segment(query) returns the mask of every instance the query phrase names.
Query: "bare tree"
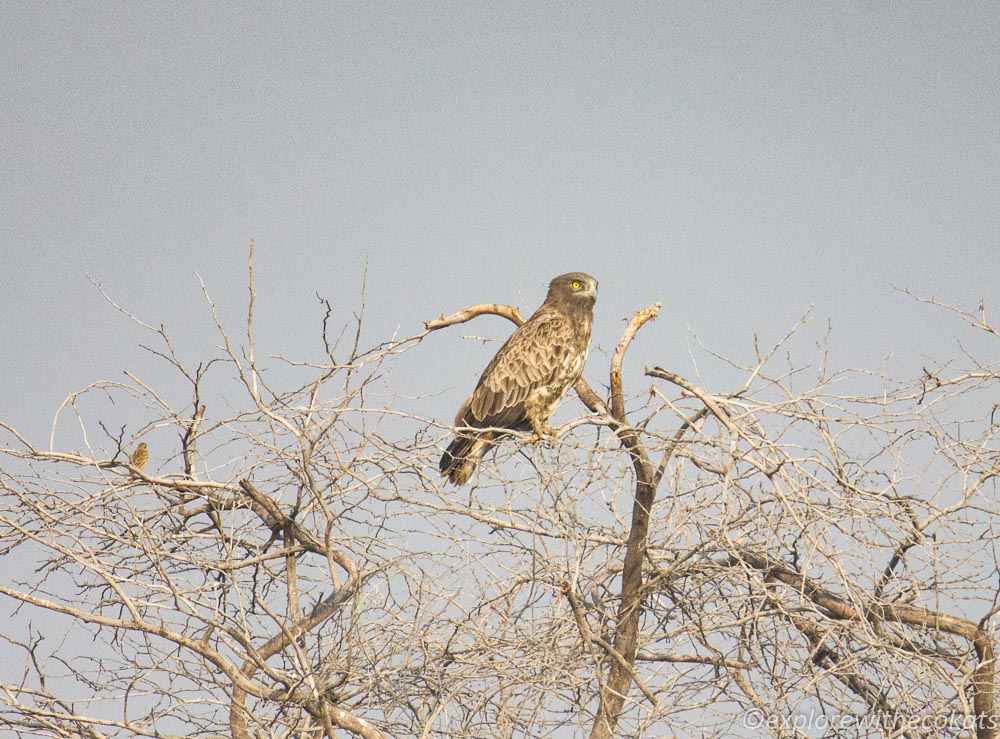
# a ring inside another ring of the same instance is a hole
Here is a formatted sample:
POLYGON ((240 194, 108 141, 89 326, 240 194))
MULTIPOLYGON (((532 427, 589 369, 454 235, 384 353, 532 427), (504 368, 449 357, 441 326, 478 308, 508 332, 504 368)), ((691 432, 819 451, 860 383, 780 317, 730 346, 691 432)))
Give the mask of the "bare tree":
MULTIPOLYGON (((879 374, 794 365, 788 357, 795 330, 747 364, 728 363, 741 386, 715 393, 662 366, 644 370, 652 385, 630 395, 623 380, 629 348, 660 306, 640 310, 629 322, 608 367, 607 400, 582 380, 576 391, 585 406, 551 444, 513 437, 484 462, 469 489, 445 486, 435 467, 449 425, 417 414, 391 369, 434 340, 434 332, 488 313, 523 320, 512 306, 479 305, 431 322, 415 336, 364 346, 359 317, 351 331, 335 339, 331 306, 325 306, 320 362, 258 357, 254 331, 253 253, 246 327, 238 339, 213 308, 221 353, 193 364, 176 353, 166 330, 144 324, 159 343, 152 349, 186 388, 157 388, 133 372, 125 382, 101 382, 67 398, 44 445, 3 423, 0 542, 9 563, 0 591, 16 610, 5 638, 1 724, 20 736, 440 737, 655 736, 997 736, 992 621, 1000 596, 994 530, 997 514, 999 366, 969 359, 969 367, 932 367, 913 382, 894 382, 879 374), (141 468, 129 460, 139 441, 147 443, 150 461, 141 468)), ((1000 339, 982 312, 958 313, 978 330, 1000 339)))

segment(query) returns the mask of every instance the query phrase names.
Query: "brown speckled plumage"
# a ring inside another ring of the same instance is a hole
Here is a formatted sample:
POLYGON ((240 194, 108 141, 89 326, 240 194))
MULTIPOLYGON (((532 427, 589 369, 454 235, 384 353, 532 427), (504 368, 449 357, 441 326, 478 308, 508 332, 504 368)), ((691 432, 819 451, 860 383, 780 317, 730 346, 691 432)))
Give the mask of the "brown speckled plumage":
POLYGON ((141 442, 133 452, 130 458, 130 463, 139 470, 143 469, 148 461, 149 456, 147 444, 145 442, 141 442))
POLYGON ((527 321, 512 334, 484 370, 475 389, 462 405, 455 419, 456 427, 469 427, 483 431, 459 430, 440 461, 440 472, 456 484, 465 484, 485 454, 505 433, 501 430, 532 431, 541 436, 549 432, 548 419, 563 395, 581 377, 588 352, 598 282, 586 273, 574 272, 554 278, 550 284, 546 300, 527 321))

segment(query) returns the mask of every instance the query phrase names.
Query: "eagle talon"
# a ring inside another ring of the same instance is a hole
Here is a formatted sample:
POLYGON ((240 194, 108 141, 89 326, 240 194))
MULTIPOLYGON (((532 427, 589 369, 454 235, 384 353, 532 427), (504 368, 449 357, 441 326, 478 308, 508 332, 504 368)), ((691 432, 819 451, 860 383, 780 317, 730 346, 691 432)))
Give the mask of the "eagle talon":
POLYGON ((534 443, 543 443, 549 445, 556 439, 554 434, 547 433, 543 434, 533 433, 524 439, 525 443, 533 444, 534 443))
POLYGON ((528 441, 544 441, 551 442, 557 438, 557 432, 555 428, 543 421, 540 421, 532 423, 534 432, 528 441))

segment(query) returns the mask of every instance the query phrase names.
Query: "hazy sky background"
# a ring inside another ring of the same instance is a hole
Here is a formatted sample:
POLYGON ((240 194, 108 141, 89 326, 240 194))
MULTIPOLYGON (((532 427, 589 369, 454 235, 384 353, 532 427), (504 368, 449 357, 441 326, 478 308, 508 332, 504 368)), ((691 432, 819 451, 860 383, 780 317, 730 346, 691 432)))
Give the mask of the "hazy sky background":
MULTIPOLYGON (((238 331, 245 319, 247 245, 256 238, 259 355, 319 357, 320 294, 332 300, 340 323, 358 307, 362 273, 368 264, 366 335, 371 342, 418 332, 422 320, 485 299, 536 308, 552 275, 583 269, 601 280, 589 379, 600 386, 624 317, 658 299, 664 302, 659 321, 643 330, 629 365, 636 393, 642 364, 663 364, 723 392, 734 389, 688 356, 695 335, 719 353, 749 361, 755 329, 772 342, 815 304, 800 350, 808 362, 829 325, 831 365, 878 368, 913 377, 930 358, 949 359, 974 335, 959 322, 899 294, 897 286, 973 309, 983 300, 997 308, 1000 248, 1000 3, 943 2, 437 3, 3 3, 0 8, 0 218, 5 306, 0 318, 0 351, 6 359, 0 416, 43 441, 53 412, 67 393, 99 379, 123 379, 126 368, 158 381, 157 364, 137 347, 151 340, 107 305, 86 275, 143 320, 167 326, 185 359, 210 358, 217 343, 196 274, 202 277, 229 325, 238 331)), ((460 338, 464 334, 504 336, 509 326, 493 318, 433 336, 416 349, 398 383, 402 395, 438 393, 428 412, 449 420, 494 349, 460 338)))
MULTIPOLYGON (((358 309, 367 264, 366 344, 419 332, 423 320, 481 301, 513 303, 529 315, 555 274, 583 269, 601 281, 588 379, 600 391, 625 317, 657 300, 664 302, 658 321, 644 328, 629 354, 627 388, 641 393, 643 364, 661 364, 723 394, 743 383, 696 343, 740 361, 752 362, 754 331, 767 346, 813 306, 812 319, 791 348, 795 365, 813 363, 829 330, 829 365, 866 368, 906 378, 971 348, 983 362, 1000 360, 1000 348, 953 317, 907 298, 897 287, 973 310, 984 300, 995 325, 1000 304, 1000 2, 900 2, 420 3, 0 3, 0 243, 5 304, 0 316, 0 352, 7 365, 0 388, 0 417, 46 447, 52 416, 69 392, 133 372, 182 409, 188 389, 140 344, 155 346, 151 336, 113 310, 89 279, 150 325, 164 325, 190 366, 220 355, 199 275, 236 336, 245 325, 247 244, 256 239, 258 355, 321 360, 319 293, 332 301, 340 325, 358 309)), ((495 349, 463 335, 505 337, 511 326, 492 318, 432 335, 404 358, 388 384, 422 414, 448 423, 495 349)), ((247 404, 224 369, 206 412, 210 423, 247 404)), ((147 439, 150 414, 117 401, 102 420, 147 439)), ((156 440, 151 467, 177 465, 175 432, 156 440)), ((264 359, 279 387, 289 370, 264 359)))

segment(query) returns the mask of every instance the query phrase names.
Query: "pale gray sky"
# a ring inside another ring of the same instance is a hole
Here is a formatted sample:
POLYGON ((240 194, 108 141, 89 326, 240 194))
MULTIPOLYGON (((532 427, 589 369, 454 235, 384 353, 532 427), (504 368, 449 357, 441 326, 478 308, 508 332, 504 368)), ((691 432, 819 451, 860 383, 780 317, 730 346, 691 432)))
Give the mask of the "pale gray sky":
MULTIPOLYGON (((997 305, 1000 258, 1000 3, 943 2, 371 3, 3 3, 0 12, 0 229, 7 300, 0 321, 0 351, 8 360, 0 395, 2 419, 41 435, 66 392, 137 367, 154 373, 136 347, 143 335, 112 311, 85 277, 89 274, 142 319, 167 325, 187 358, 208 356, 215 342, 195 273, 202 276, 230 324, 239 327, 245 297, 245 253, 251 235, 257 242, 260 353, 316 357, 321 314, 314 294, 330 297, 345 321, 357 304, 364 263, 369 262, 368 337, 417 332, 421 320, 483 299, 516 303, 527 313, 539 303, 551 276, 580 268, 601 280, 594 341, 610 351, 628 314, 658 299, 665 307, 634 350, 635 377, 646 362, 694 374, 687 350, 693 333, 721 353, 748 360, 754 331, 773 341, 815 303, 804 356, 831 324, 831 364, 877 368, 885 356, 904 374, 915 374, 928 357, 956 357, 958 323, 901 296, 894 285, 974 309, 982 298, 997 305)), ((486 321, 427 341, 412 359, 401 394, 441 392, 440 416, 449 419, 492 350, 460 339, 460 333, 503 335, 509 327, 486 321)), ((600 384, 607 361, 595 352, 586 374, 600 384)))
MULTIPOLYGON (((535 309, 552 275, 583 269, 601 281, 588 378, 598 390, 606 382, 607 360, 628 315, 658 299, 665 304, 657 322, 644 328, 629 354, 627 388, 641 392, 643 364, 660 364, 724 393, 735 388, 736 376, 695 348, 695 336, 719 353, 750 362, 755 330, 766 346, 814 305, 813 317, 792 349, 796 366, 816 361, 816 346, 830 330, 830 364, 917 376, 922 366, 957 357, 977 337, 958 320, 905 297, 898 287, 974 310, 984 298, 996 317, 1000 299, 1000 2, 897 2, 399 3, 0 2, 0 242, 5 308, 0 314, 0 351, 7 364, 0 390, 0 417, 44 447, 53 414, 68 393, 132 370, 182 407, 188 392, 164 366, 139 347, 153 340, 109 307, 87 275, 143 320, 166 327, 189 365, 217 356, 218 340, 196 276, 200 274, 227 324, 239 333, 245 316, 247 242, 256 238, 258 355, 319 359, 321 314, 316 293, 331 299, 340 325, 357 309, 367 263, 366 338, 371 343, 420 331, 422 320, 488 299, 535 309)), ((413 409, 447 423, 495 349, 461 335, 506 336, 511 326, 493 317, 431 336, 401 361, 391 380, 413 409)), ((105 418, 111 431, 140 432, 150 415, 117 402, 105 418)), ((985 341, 975 350, 982 361, 998 361, 1000 348, 985 341)), ((230 399, 214 385, 212 404, 230 399)))

